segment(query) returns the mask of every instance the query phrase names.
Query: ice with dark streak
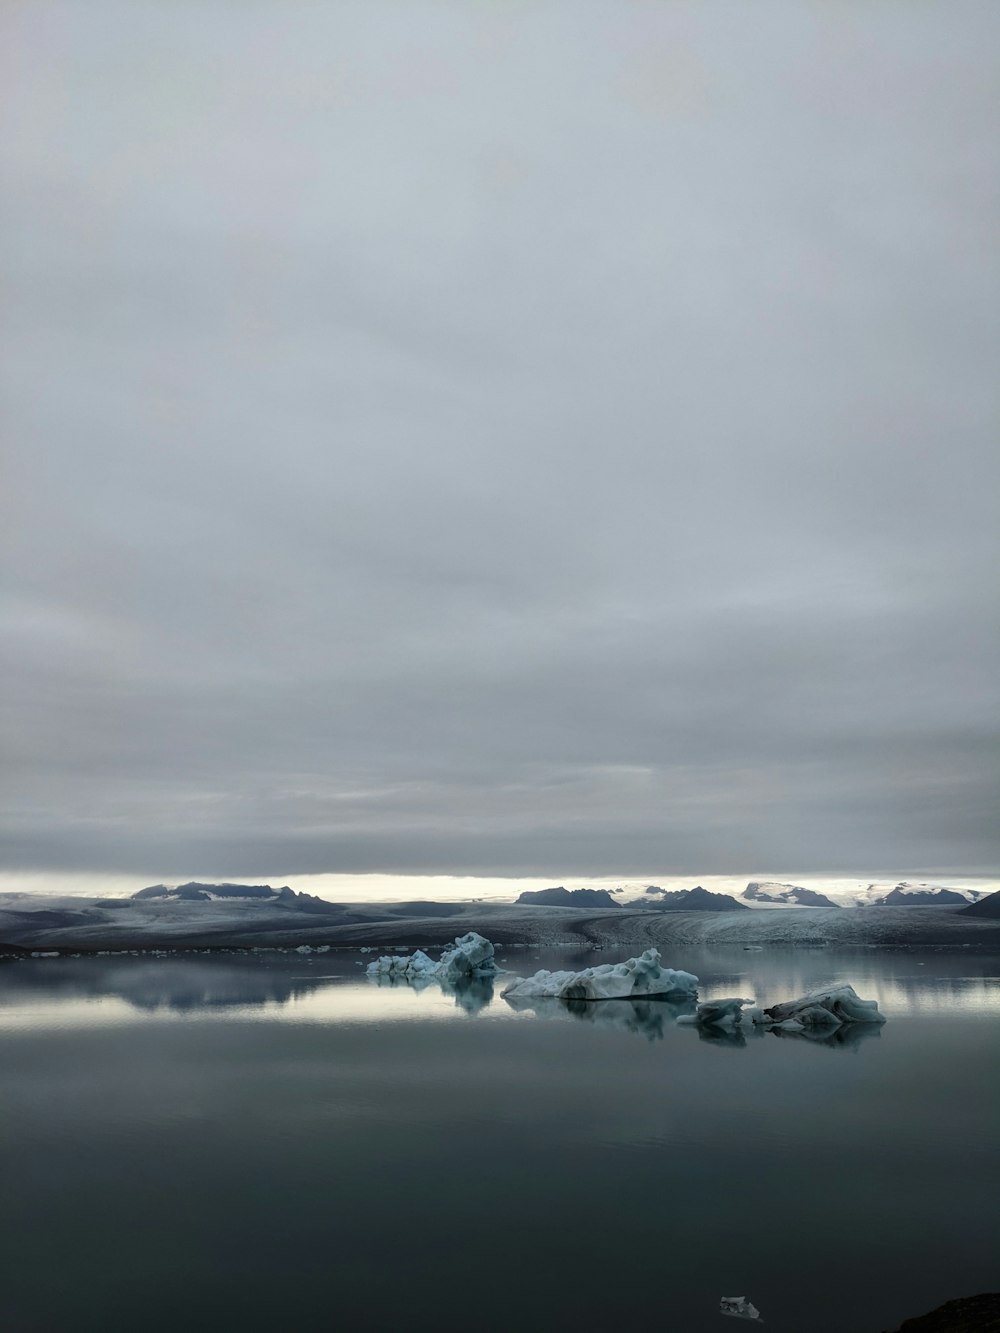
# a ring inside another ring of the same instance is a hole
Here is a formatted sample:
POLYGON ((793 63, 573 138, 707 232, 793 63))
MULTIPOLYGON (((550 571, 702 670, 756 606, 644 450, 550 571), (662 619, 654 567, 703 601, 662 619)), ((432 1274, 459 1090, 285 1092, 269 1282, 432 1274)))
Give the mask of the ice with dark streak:
POLYGON ((616 964, 603 964, 577 972, 540 970, 533 976, 512 981, 502 992, 504 998, 527 999, 531 998, 593 1001, 687 994, 693 996, 697 995, 698 978, 691 973, 662 967, 658 950, 650 947, 640 955, 616 964))
POLYGON ((730 997, 700 1003, 694 1015, 680 1017, 678 1022, 733 1029, 740 1027, 745 1022, 752 1026, 775 1028, 790 1031, 831 1028, 859 1023, 881 1024, 886 1021, 878 1008, 877 1001, 861 999, 849 984, 820 989, 798 998, 761 1009, 750 999, 730 997))

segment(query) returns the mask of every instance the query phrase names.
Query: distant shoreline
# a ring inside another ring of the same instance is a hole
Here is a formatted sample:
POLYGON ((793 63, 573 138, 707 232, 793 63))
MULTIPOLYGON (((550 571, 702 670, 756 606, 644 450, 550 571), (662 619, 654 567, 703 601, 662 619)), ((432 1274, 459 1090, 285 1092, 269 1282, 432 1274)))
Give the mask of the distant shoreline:
POLYGON ((317 904, 309 909, 253 903, 125 903, 112 907, 98 899, 18 898, 0 895, 0 958, 40 952, 94 954, 108 951, 282 948, 329 946, 336 948, 440 946, 473 928, 502 946, 569 946, 612 949, 732 947, 909 950, 961 949, 1000 953, 1000 921, 964 916, 958 907, 772 908, 767 910, 657 912, 619 908, 612 911, 490 903, 363 903, 317 904))

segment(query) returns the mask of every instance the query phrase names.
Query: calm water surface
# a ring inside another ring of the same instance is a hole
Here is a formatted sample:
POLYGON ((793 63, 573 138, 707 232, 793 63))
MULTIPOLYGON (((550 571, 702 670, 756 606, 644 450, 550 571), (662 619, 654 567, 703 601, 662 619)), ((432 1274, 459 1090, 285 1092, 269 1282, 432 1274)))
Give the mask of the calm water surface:
MULTIPOLYGON (((879 1000, 888 1023, 830 1044, 769 1034, 738 1042, 705 1039, 661 1003, 515 1012, 486 985, 460 996, 368 986, 356 954, 36 960, 0 966, 0 1325, 9 1333, 359 1328, 581 1330, 651 1326, 688 1333, 744 1327, 717 1314, 720 1295, 748 1294, 776 1333, 876 1333, 951 1297, 999 1287, 1000 959, 969 954, 886 955, 736 950, 666 959, 701 976, 703 997, 755 993, 765 1004, 838 979, 879 1000)), ((612 955, 510 950, 506 963, 519 972, 609 960, 612 955)))

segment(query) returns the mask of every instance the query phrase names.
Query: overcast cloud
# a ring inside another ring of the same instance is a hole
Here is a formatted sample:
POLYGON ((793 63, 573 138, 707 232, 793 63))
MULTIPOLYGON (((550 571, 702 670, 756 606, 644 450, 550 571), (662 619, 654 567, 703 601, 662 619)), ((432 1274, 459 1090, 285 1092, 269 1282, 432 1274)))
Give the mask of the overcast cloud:
POLYGON ((985 869, 996 863, 997 653, 997 58, 1000 12, 995 4, 408 3, 94 2, 5 6, 2 361, 5 424, 5 838, 8 868, 265 877, 325 870, 564 875, 737 872, 746 867, 885 872, 985 869))

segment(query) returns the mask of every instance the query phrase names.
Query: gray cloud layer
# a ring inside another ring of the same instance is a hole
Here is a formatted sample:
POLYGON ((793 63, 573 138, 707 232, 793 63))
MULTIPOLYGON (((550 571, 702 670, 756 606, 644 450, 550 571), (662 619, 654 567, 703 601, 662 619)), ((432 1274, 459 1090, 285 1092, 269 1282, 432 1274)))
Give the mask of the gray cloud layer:
POLYGON ((406 4, 332 5, 112 3, 15 6, 3 17, 14 76, 3 134, 4 393, 8 436, 5 835, 9 866, 245 875, 362 870, 626 874, 660 870, 982 868, 997 860, 996 395, 996 5, 406 4))

